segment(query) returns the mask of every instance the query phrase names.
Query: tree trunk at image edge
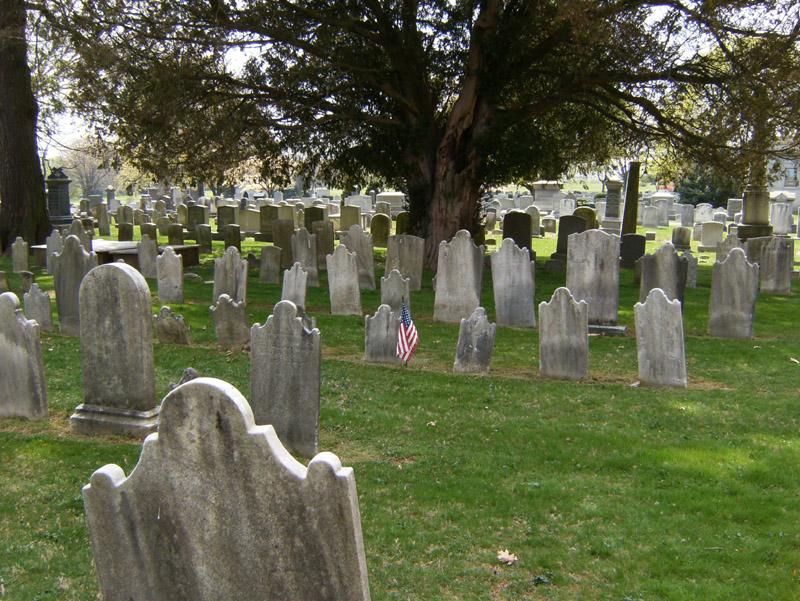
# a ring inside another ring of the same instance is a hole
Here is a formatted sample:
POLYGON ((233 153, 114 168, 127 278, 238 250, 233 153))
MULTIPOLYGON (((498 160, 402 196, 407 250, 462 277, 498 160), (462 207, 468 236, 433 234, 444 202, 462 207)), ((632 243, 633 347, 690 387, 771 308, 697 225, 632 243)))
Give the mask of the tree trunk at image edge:
POLYGON ((22 0, 0 0, 0 202, 0 250, 5 251, 17 236, 22 236, 30 245, 43 243, 50 231, 49 218, 47 214, 43 175, 39 161, 36 138, 37 104, 32 91, 30 70, 27 61, 27 45, 25 35, 25 7, 22 0))

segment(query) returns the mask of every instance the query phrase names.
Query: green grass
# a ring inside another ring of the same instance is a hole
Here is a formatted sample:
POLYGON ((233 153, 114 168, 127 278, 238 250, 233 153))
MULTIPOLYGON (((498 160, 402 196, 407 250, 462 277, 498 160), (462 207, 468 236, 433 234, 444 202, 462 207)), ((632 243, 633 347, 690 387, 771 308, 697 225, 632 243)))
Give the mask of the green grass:
MULTIPOLYGON (((698 288, 687 290, 685 308, 686 349, 690 383, 688 389, 638 388, 632 307, 639 293, 628 270, 621 274, 620 318, 630 329, 624 338, 590 338, 590 375, 578 383, 541 379, 538 374, 538 332, 499 328, 490 376, 468 376, 451 374, 458 326, 432 322, 433 297, 427 272, 423 291, 413 295, 413 314, 422 340, 410 368, 363 364, 363 318, 330 316, 326 287, 309 290, 307 307, 321 331, 323 345, 321 446, 355 469, 373 600, 442 599, 663 600, 796 599, 800 593, 800 412, 798 406, 800 343, 797 326, 799 287, 793 297, 759 296, 754 341, 725 341, 705 336, 712 255, 701 257, 698 288), (501 566, 495 558, 501 548, 519 556, 517 565, 501 566)), ((96 589, 79 491, 96 468, 114 462, 129 472, 139 457, 140 444, 122 439, 77 437, 69 434, 68 417, 81 398, 79 340, 45 333, 43 343, 51 417, 38 423, 12 419, 0 422, 0 578, 6 598, 16 601, 96 599, 96 589)), ((190 364, 205 375, 223 378, 249 395, 249 355, 216 349, 208 312, 211 284, 186 284, 186 303, 174 307, 191 324, 192 347, 155 345, 157 394, 161 396, 190 364)), ((248 295, 249 319, 263 323, 281 294, 278 286, 264 285, 251 273, 248 295)), ((535 303, 546 300, 565 279, 538 269, 535 303)), ((534 241, 540 268, 555 245, 554 236, 534 241)), ((379 304, 379 292, 366 292, 361 298, 365 311, 373 312, 379 304)), ((482 300, 492 318, 491 277, 486 270, 482 300)), ((196 270, 207 282, 213 273, 210 258, 196 270)), ((37 271, 39 285, 51 290, 52 279, 37 271)), ((376 249, 378 274, 382 273, 385 250, 376 249)), ((663 227, 648 252, 670 235, 663 227)), ((2 258, 0 268, 10 271, 10 260, 2 258)))

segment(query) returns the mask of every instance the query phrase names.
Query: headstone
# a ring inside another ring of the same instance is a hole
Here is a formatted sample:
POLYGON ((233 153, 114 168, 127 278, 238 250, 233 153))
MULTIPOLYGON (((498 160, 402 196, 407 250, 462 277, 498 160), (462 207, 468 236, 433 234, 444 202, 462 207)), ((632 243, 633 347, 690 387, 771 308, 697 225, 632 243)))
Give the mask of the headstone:
POLYGON ((183 284, 183 257, 175 253, 171 246, 167 246, 162 254, 156 258, 157 284, 158 294, 160 302, 165 304, 178 303, 184 303, 183 284))
POLYGON ((723 258, 734 248, 744 248, 744 246, 737 236, 729 234, 717 247, 717 257, 723 258))
POLYGON ((225 230, 225 226, 234 224, 238 225, 238 213, 239 211, 238 207, 230 206, 219 206, 217 212, 217 232, 224 234, 225 230))
MULTIPOLYGON (((307 277, 307 286, 316 287, 320 285, 319 280, 317 262, 317 241, 315 236, 302 227, 293 234, 291 240, 293 257, 295 261, 295 265, 300 264, 307 277)), ((295 303, 300 306, 304 307, 304 303, 295 303)), ((303 299, 305 295, 305 287, 304 285, 303 299)))
POLYGON ((150 291, 146 281, 138 271, 125 263, 109 263, 92 269, 84 278, 80 288, 80 335, 84 401, 70 418, 72 432, 83 434, 109 434, 142 436, 154 430, 158 420, 159 407, 155 395, 155 379, 152 344, 153 340, 150 291))
POLYGON ((601 326, 616 326, 618 313, 620 240, 618 235, 599 230, 588 230, 570 236, 568 250, 566 285, 575 301, 586 301, 588 305, 588 319, 590 324, 601 326))
MULTIPOLYGON (((397 346, 400 323, 399 312, 395 312, 388 304, 382 303, 379 307, 374 316, 365 315, 365 361, 380 363, 399 363, 400 360, 397 355, 397 346)), ((393 273, 399 276, 399 272, 395 271, 393 273)))
POLYGON ((416 291, 421 289, 425 241, 421 238, 405 234, 401 234, 389 237, 386 260, 386 271, 397 269, 404 277, 410 278, 410 290, 416 291))
POLYGON ((391 205, 389 202, 381 201, 377 201, 375 204, 375 214, 382 214, 387 216, 391 216, 391 205))
POLYGON ((578 216, 568 215, 558 219, 558 234, 556 252, 552 254, 547 264, 549 270, 559 272, 565 270, 567 260, 569 236, 574 233, 580 233, 586 230, 586 224, 585 220, 578 216))
POLYGON ((609 233, 620 235, 622 223, 621 198, 623 182, 616 180, 608 180, 606 183, 606 203, 602 228, 609 233))
POLYGON ((107 204, 100 204, 96 207, 97 211, 98 231, 100 236, 110 236, 110 221, 107 204))
POLYGON ((528 251, 520 248, 509 238, 503 240, 502 244, 499 250, 490 256, 496 318, 497 324, 506 327, 533 328, 536 324, 533 304, 535 284, 535 262, 531 261, 528 251))
POLYGON ((640 260, 641 274, 639 302, 645 302, 650 290, 654 288, 660 288, 670 300, 679 300, 682 304, 686 282, 688 265, 686 259, 679 256, 670 242, 666 242, 653 254, 644 255, 640 260))
POLYGON ((317 265, 317 270, 326 270, 326 256, 333 253, 334 249, 335 234, 332 222, 326 220, 324 221, 316 221, 312 223, 312 229, 311 233, 315 236, 316 243, 317 265))
POLYGON ((158 256, 158 249, 156 241, 152 239, 146 234, 144 234, 137 246, 139 270, 145 278, 157 278, 156 260, 158 256))
POLYGON ((34 276, 32 272, 28 271, 19 271, 20 282, 20 286, 23 293, 28 292, 31 288, 34 282, 34 276))
POLYGON ((216 302, 222 294, 227 294, 231 299, 244 305, 246 300, 248 265, 247 261, 241 258, 239 251, 234 247, 228 247, 222 257, 214 259, 214 284, 212 302, 216 302))
POLYGON ((197 226, 201 224, 208 224, 208 220, 209 220, 207 207, 200 205, 194 205, 187 208, 187 229, 191 234, 195 234, 197 226))
POLYGON ((744 250, 734 247, 726 257, 717 260, 713 268, 710 300, 709 305, 709 317, 708 334, 716 337, 747 339, 752 338, 755 307, 759 283, 759 266, 747 260, 744 250))
POLYGON ((63 240, 60 232, 55 228, 46 239, 46 269, 47 273, 52 274, 54 273, 52 258, 55 254, 60 253, 63 249, 63 240))
POLYGON ((188 327, 185 322, 182 315, 174 314, 169 306, 162 306, 158 314, 153 316, 154 327, 156 338, 160 343, 183 345, 189 345, 188 331, 188 327))
POLYGON ((167 231, 168 243, 171 246, 180 246, 184 244, 184 229, 182 225, 178 224, 170 224, 167 231))
POLYGON ((623 234, 620 245, 620 267, 627 269, 634 269, 637 261, 645 254, 646 240, 645 236, 638 234, 623 234))
POLYGON ((621 231, 621 235, 632 234, 636 233, 636 229, 638 217, 638 206, 640 175, 640 161, 630 161, 628 167, 625 182, 623 220, 621 231))
POLYGON ((349 251, 341 243, 332 254, 326 257, 328 276, 331 313, 335 315, 362 315, 357 261, 356 254, 349 251))
POLYGON ((395 227, 395 234, 397 235, 410 234, 410 212, 406 211, 402 211, 397 214, 396 218, 395 227))
POLYGON ((290 301, 303 313, 305 313, 305 301, 308 275, 299 262, 296 262, 292 268, 284 271, 281 299, 290 301))
POLYGON ((344 206, 341 208, 340 225, 340 229, 345 232, 349 231, 352 226, 361 224, 361 211, 359 207, 355 206, 344 206))
POLYGON ((727 201, 727 211, 728 219, 732 221, 734 218, 737 212, 741 212, 743 207, 743 200, 740 198, 729 198, 727 201))
POLYGON ((683 204, 680 209, 681 222, 681 226, 686 227, 692 227, 695 222, 695 206, 688 204, 683 204))
POLYGON ((308 207, 304 210, 304 221, 303 225, 305 229, 313 233, 313 222, 318 222, 325 221, 327 217, 325 208, 316 206, 308 207))
POLYGON ((564 286, 554 292, 550 302, 542 302, 539 306, 539 320, 540 374, 545 377, 572 379, 581 379, 586 376, 588 364, 588 304, 584 301, 576 301, 564 286))
POLYGON ((793 228, 793 216, 792 214, 794 206, 792 203, 782 202, 775 202, 770 204, 770 222, 773 227, 773 235, 787 235, 791 233, 793 228))
POLYGON ((181 225, 188 225, 189 218, 188 215, 188 206, 182 203, 181 203, 176 206, 177 223, 181 225))
POLYGON ((266 246, 261 249, 259 279, 260 283, 276 284, 280 283, 280 272, 281 250, 279 247, 271 246, 266 246))
POLYGON ((341 242, 346 246, 348 250, 355 253, 357 257, 358 270, 359 276, 359 284, 362 290, 375 290, 374 251, 372 237, 370 234, 365 233, 359 225, 352 225, 346 233, 342 233, 341 238, 341 242))
POLYGON ((695 224, 702 224, 713 221, 713 217, 714 209, 710 204, 706 203, 701 203, 696 205, 694 213, 695 220, 695 224))
POLYGON ((241 252, 241 236, 239 224, 226 224, 223 228, 223 242, 226 249, 233 247, 237 249, 237 251, 241 252))
POLYGON ((134 231, 133 225, 129 223, 122 223, 118 225, 118 241, 123 242, 128 242, 133 241, 133 237, 134 231))
POLYGON ((292 251, 292 237, 295 230, 293 221, 284 219, 277 219, 272 224, 272 236, 274 245, 282 249, 281 262, 281 268, 290 268, 294 263, 292 251))
POLYGON ((492 210, 488 210, 485 214, 484 224, 487 232, 492 232, 496 229, 497 215, 496 211, 492 210))
POLYGON ((320 334, 318 328, 309 329, 299 310, 291 301, 281 300, 274 308, 264 325, 256 324, 251 328, 251 391, 253 412, 257 423, 271 425, 286 448, 303 456, 310 457, 317 453, 319 434, 321 364, 320 334))
POLYGON ((82 492, 101 597, 109 601, 243 600, 292 599, 307 601, 369 601, 369 590, 355 479, 351 468, 343 468, 335 454, 320 453, 305 467, 290 456, 272 425, 256 426, 252 410, 243 396, 229 384, 209 378, 197 378, 175 389, 164 400, 158 436, 148 439, 138 463, 128 478, 117 465, 108 465, 95 472, 82 492))
POLYGON ((218 344, 225 349, 233 350, 243 348, 249 343, 250 329, 245 311, 245 303, 235 301, 227 294, 223 293, 218 297, 215 305, 209 307, 214 325, 218 344))
POLYGON ((173 225, 177 227, 181 228, 181 232, 184 227, 179 224, 175 224, 169 217, 165 216, 161 216, 157 218, 155 223, 159 236, 169 236, 169 227, 173 225))
POLYGON ((198 245, 200 253, 210 253, 212 250, 212 241, 213 237, 210 225, 206 224, 198 224, 195 229, 196 235, 196 241, 198 245))
POLYGON ((690 250, 686 250, 681 253, 681 257, 687 260, 687 269, 686 288, 697 288, 697 277, 698 259, 694 256, 690 250))
MULTIPOLYGON (((503 239, 510 239, 520 248, 526 248, 530 254, 532 247, 531 241, 532 235, 532 223, 530 217, 526 212, 514 210, 507 212, 503 220, 503 239)), ((535 253, 533 253, 530 258, 535 258, 535 253)))
POLYGON ((434 321, 460 323, 461 319, 468 318, 480 304, 484 251, 484 246, 476 246, 467 230, 459 230, 450 242, 442 241, 439 246, 438 263, 435 288, 434 321))
POLYGON ((557 221, 554 217, 548 216, 541 219, 541 225, 543 233, 556 233, 557 229, 557 221))
POLYGON ((780 236, 771 236, 768 242, 762 247, 759 259, 760 289, 763 294, 790 295, 794 255, 794 240, 788 237, 780 236))
POLYGON ((391 219, 387 214, 379 213, 374 215, 370 224, 370 233, 372 237, 374 246, 382 248, 386 248, 388 239, 391 232, 391 219))
POLYGON ((719 223, 724 225, 727 221, 727 212, 724 210, 714 210, 712 217, 713 222, 719 223))
POLYGON ((53 331, 52 312, 50 296, 39 288, 38 284, 33 284, 28 292, 23 295, 25 313, 28 318, 37 321, 42 331, 53 331))
POLYGON ((679 226, 672 229, 672 243, 676 250, 686 250, 691 248, 691 229, 683 226, 679 226))
POLYGON ((41 419, 47 417, 46 383, 40 343, 40 325, 34 320, 26 319, 20 307, 18 296, 11 292, 0 294, 0 359, 0 417, 21 417, 29 419, 41 419))
POLYGON ((681 304, 679 300, 669 300, 661 289, 655 288, 649 292, 645 303, 636 303, 634 307, 639 375, 640 382, 647 385, 683 387, 687 387, 687 377, 681 304))
POLYGON ((79 290, 84 276, 93 268, 97 266, 97 258, 94 252, 89 253, 85 250, 76 236, 67 236, 61 253, 54 255, 53 259, 54 273, 53 277, 60 332, 66 335, 77 336, 80 332, 79 290))
POLYGON ((12 263, 12 272, 17 273, 29 270, 28 244, 22 237, 17 237, 13 244, 11 245, 12 263))
MULTIPOLYGON (((572 215, 584 219, 586 225, 586 229, 595 229, 599 227, 598 218, 596 212, 589 207, 583 206, 576 208, 572 215)), ((611 224, 613 227, 615 222, 618 226, 621 222, 618 218, 616 222, 612 220, 611 224)))
POLYGON ((650 228, 657 228, 659 225, 659 209, 654 206, 645 206, 643 210, 643 214, 642 223, 643 227, 650 228))
POLYGON ((133 225, 133 208, 129 206, 124 205, 119 207, 116 213, 116 220, 118 225, 125 223, 133 225))
POLYGON ((410 285, 410 278, 403 277, 399 270, 393 268, 387 276, 381 278, 381 304, 389 306, 391 310, 398 315, 400 314, 402 300, 410 310, 411 306, 410 285))
POLYGON ((495 339, 496 325, 489 322, 483 307, 477 307, 469 317, 461 320, 453 370, 458 373, 488 373, 495 339))
POLYGON ((149 239, 157 243, 158 237, 158 233, 156 224, 151 223, 143 223, 140 227, 140 236, 148 236, 149 239))

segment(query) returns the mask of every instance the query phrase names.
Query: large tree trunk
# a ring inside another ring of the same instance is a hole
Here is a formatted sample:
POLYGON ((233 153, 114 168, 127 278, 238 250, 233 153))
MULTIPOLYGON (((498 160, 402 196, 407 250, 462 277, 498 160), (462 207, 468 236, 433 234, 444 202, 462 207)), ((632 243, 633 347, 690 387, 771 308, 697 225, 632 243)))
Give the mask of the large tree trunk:
POLYGON ((0 250, 6 250, 18 235, 31 244, 43 243, 50 230, 49 218, 47 213, 43 174, 39 163, 36 136, 36 126, 38 107, 32 91, 30 70, 27 61, 27 46, 25 34, 26 14, 23 0, 0 0, 0 202, 0 250))

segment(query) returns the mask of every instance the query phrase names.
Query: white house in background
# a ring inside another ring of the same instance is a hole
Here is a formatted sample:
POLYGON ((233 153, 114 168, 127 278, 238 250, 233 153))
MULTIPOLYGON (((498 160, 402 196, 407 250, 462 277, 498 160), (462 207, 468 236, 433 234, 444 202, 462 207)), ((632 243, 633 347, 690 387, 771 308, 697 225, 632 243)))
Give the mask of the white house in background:
POLYGON ((777 164, 777 174, 776 178, 772 180, 769 187, 771 199, 775 199, 784 194, 792 203, 796 211, 800 203, 800 187, 798 179, 800 168, 800 159, 796 158, 781 158, 771 162, 769 166, 770 172, 774 170, 777 164))

